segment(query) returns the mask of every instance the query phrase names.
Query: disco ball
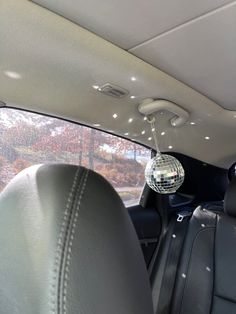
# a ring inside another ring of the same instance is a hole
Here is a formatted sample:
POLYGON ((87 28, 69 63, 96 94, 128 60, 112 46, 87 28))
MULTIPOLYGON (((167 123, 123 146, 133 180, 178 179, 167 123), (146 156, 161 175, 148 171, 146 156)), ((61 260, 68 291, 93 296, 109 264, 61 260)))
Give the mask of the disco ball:
POLYGON ((164 154, 159 154, 151 159, 148 163, 145 170, 145 175, 146 181, 150 188, 159 193, 164 194, 175 193, 177 189, 181 186, 184 180, 185 173, 183 168, 180 162, 174 157, 170 155, 164 154))

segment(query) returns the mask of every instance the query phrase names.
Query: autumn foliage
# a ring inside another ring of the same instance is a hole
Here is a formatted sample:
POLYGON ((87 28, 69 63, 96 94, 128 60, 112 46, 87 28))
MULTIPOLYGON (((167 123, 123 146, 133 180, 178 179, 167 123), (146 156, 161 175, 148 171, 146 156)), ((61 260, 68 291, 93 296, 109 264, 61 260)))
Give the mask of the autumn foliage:
POLYGON ((83 165, 98 172, 108 179, 111 183, 120 193, 124 200, 137 197, 144 183, 144 168, 146 163, 150 156, 150 152, 145 148, 132 142, 113 136, 103 132, 57 119, 20 111, 2 108, 0 111, 0 131, 1 135, 0 140, 0 189, 3 189, 13 176, 23 169, 31 165, 41 163, 66 163, 83 165))

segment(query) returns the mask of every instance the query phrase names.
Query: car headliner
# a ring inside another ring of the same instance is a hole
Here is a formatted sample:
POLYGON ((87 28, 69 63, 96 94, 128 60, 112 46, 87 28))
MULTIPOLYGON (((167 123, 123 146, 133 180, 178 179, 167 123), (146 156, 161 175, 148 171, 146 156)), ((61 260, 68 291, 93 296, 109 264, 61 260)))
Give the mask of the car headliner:
POLYGON ((0 6, 0 17, 1 21, 0 36, 0 100, 6 105, 54 115, 89 125, 99 125, 101 129, 129 138, 153 148, 150 127, 138 110, 138 105, 144 98, 163 99, 170 100, 189 112, 191 118, 184 126, 177 128, 171 126, 169 120, 174 115, 166 111, 157 114, 157 130, 161 150, 166 151, 170 146, 175 151, 218 166, 226 168, 236 160, 236 145, 233 134, 236 122, 236 91, 235 87, 236 75, 235 33, 236 23, 236 3, 227 1, 194 1, 178 0, 175 4, 170 1, 152 1, 148 4, 142 1, 127 0, 123 6, 120 1, 86 1, 37 1, 40 5, 47 6, 50 10, 27 0, 2 0, 0 6), (93 86, 100 86, 109 82, 129 90, 128 96, 118 99, 99 93, 93 86), (117 118, 112 118, 116 112, 117 118))

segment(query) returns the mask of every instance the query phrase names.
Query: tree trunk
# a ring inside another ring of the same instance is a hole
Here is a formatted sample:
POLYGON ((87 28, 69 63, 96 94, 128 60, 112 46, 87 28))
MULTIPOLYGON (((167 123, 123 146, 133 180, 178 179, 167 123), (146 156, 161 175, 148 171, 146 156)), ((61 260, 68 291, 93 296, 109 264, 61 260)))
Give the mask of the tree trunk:
POLYGON ((137 156, 137 153, 136 144, 134 144, 134 153, 133 158, 134 156, 134 161, 138 161, 136 160, 137 156))
POLYGON ((79 165, 82 165, 83 153, 83 127, 80 127, 80 145, 79 160, 79 165))
POLYGON ((89 150, 89 168, 92 170, 94 170, 94 150, 95 134, 95 130, 93 129, 91 129, 90 137, 89 150))

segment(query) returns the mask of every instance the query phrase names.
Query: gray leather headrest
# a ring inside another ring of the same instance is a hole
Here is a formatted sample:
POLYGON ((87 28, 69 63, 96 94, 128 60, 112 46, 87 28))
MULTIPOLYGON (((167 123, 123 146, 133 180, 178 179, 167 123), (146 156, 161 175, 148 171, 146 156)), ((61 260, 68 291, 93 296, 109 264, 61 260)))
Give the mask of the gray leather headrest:
POLYGON ((231 216, 236 216, 236 178, 233 178, 231 182, 229 184, 226 191, 224 199, 224 209, 225 213, 231 216))
POLYGON ((236 175, 236 163, 233 163, 230 167, 228 171, 228 177, 229 181, 233 180, 234 177, 235 179, 236 175))
POLYGON ((112 187, 100 175, 81 167, 62 165, 43 165, 29 168, 17 175, 1 194, 0 201, 0 312, 6 314, 75 314, 79 313, 88 314, 153 314, 150 288, 144 262, 135 232, 127 213, 119 197, 112 187))

